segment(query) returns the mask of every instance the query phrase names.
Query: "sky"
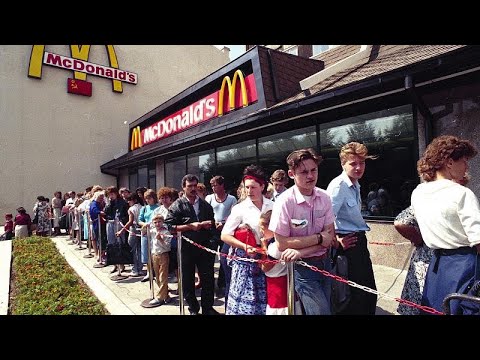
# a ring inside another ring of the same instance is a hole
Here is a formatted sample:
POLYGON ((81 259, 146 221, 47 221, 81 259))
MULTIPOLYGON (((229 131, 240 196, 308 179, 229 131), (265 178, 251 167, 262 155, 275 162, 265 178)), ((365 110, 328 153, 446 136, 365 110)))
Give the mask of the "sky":
POLYGON ((213 45, 220 49, 226 46, 230 48, 230 61, 232 61, 245 52, 245 45, 213 45))

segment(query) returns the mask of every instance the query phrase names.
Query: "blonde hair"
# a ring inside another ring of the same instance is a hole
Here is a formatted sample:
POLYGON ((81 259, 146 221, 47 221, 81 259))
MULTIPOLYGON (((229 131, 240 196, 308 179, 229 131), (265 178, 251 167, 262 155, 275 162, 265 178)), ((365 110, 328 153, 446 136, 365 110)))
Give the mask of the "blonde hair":
POLYGON ((343 145, 340 151, 339 155, 341 163, 343 166, 345 164, 349 155, 356 155, 364 159, 376 159, 379 157, 375 155, 368 155, 368 150, 366 146, 364 144, 356 142, 350 142, 344 145, 343 145))

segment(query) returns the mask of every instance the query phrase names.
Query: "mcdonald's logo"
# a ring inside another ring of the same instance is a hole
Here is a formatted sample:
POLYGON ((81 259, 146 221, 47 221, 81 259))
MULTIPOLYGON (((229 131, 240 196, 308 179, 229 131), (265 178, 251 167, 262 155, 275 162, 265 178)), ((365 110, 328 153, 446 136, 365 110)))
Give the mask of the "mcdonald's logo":
POLYGON ((117 57, 113 45, 105 45, 110 67, 88 62, 91 45, 70 45, 70 49, 71 57, 56 54, 45 51, 45 45, 33 45, 29 65, 28 76, 34 78, 40 79, 42 75, 42 68, 43 64, 60 68, 74 71, 74 80, 79 80, 86 81, 87 75, 93 75, 107 78, 112 80, 112 91, 122 93, 123 87, 122 82, 126 82, 132 84, 137 84, 138 80, 137 74, 132 72, 119 69, 117 57))
POLYGON ((131 138, 130 150, 134 151, 137 147, 138 148, 142 147, 142 143, 140 126, 136 126, 138 127, 133 128, 131 138))
POLYGON ((229 111, 235 109, 235 94, 237 82, 238 80, 240 84, 241 97, 242 101, 242 106, 244 107, 248 106, 247 89, 246 90, 245 80, 244 76, 241 70, 236 70, 233 76, 232 82, 229 76, 225 76, 222 83, 219 93, 218 102, 218 116, 222 116, 224 111, 224 102, 225 88, 228 88, 229 111))

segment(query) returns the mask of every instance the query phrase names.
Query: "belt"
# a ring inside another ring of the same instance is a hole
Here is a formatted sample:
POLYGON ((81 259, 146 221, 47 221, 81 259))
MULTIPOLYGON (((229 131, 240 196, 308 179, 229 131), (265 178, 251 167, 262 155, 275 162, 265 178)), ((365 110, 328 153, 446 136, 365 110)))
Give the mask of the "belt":
POLYGON ((466 246, 468 247, 462 247, 455 249, 435 249, 434 252, 437 256, 447 256, 457 254, 461 254, 463 255, 468 254, 472 254, 476 253, 476 248, 474 247, 470 247, 466 246))
POLYGON ((352 234, 361 235, 365 235, 365 231, 357 231, 359 232, 354 232, 343 234, 337 234, 338 237, 342 238, 348 235, 352 234))
POLYGON ((307 261, 324 260, 323 259, 327 258, 328 254, 328 252, 327 252, 322 255, 318 256, 314 256, 305 258, 302 258, 302 260, 307 261))

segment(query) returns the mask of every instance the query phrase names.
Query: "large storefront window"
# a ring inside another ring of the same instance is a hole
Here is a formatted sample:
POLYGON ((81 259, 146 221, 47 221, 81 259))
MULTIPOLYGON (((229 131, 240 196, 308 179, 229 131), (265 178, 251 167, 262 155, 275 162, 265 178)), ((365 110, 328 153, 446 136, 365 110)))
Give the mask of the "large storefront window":
POLYGON ((280 169, 288 170, 286 163, 286 157, 294 150, 310 147, 317 150, 316 131, 314 126, 297 130, 289 131, 265 137, 259 139, 258 144, 259 162, 270 176, 275 170, 280 169))
POLYGON ((212 177, 216 175, 214 174, 215 168, 215 154, 214 149, 203 152, 201 152, 190 155, 187 156, 188 173, 198 176, 199 182, 204 183, 209 189, 209 182, 212 177))
POLYGON ((172 187, 178 190, 182 190, 182 178, 187 174, 186 167, 186 156, 182 156, 170 160, 165 163, 165 180, 166 186, 172 187))
MULTIPOLYGON (((423 96, 425 102, 434 116, 433 127, 433 137, 444 135, 453 135, 471 141, 480 150, 480 139, 478 135, 480 128, 478 119, 480 118, 480 82, 464 85, 454 86, 447 89, 423 96)), ((467 186, 480 198, 480 168, 478 165, 480 155, 478 155, 468 162, 470 166, 468 171, 471 176, 471 180, 467 186)))
POLYGON ((235 196, 236 196, 236 190, 242 179, 243 171, 246 166, 257 163, 256 156, 256 144, 254 139, 247 141, 223 147, 217 148, 217 168, 216 175, 222 175, 225 179, 225 188, 227 192, 235 196))
POLYGON ((369 154, 378 156, 377 160, 367 160, 365 174, 360 181, 364 215, 368 216, 392 218, 410 204, 410 194, 418 183, 418 176, 416 170, 417 149, 411 104, 390 109, 320 125, 320 142, 321 150, 324 160, 320 167, 319 185, 323 188, 327 187, 329 182, 342 171, 338 155, 342 145, 351 141, 363 142, 369 148, 369 154))
POLYGON ((129 188, 133 191, 139 187, 145 187, 150 188, 156 190, 156 178, 155 163, 150 163, 147 165, 143 165, 136 168, 131 168, 129 171, 129 188))

